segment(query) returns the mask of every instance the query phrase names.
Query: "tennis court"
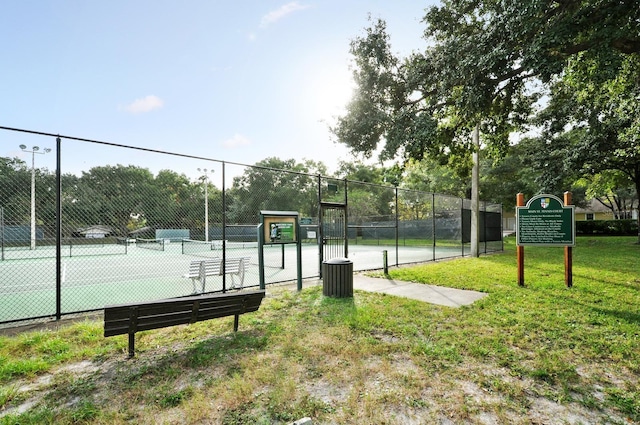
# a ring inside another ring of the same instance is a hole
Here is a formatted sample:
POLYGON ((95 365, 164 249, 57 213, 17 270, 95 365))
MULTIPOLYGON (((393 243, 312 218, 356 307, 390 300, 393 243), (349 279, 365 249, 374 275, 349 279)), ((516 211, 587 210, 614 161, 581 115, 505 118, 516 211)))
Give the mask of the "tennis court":
MULTIPOLYGON (((131 243, 124 250, 121 244, 93 248, 85 247, 84 255, 61 257, 61 314, 101 309, 104 305, 190 295, 193 291, 193 282, 185 276, 192 261, 222 257, 222 241, 184 243, 164 241, 160 242, 155 241, 141 244, 131 243)), ((17 252, 5 251, 8 259, 0 262, 0 275, 12 277, 0 283, 0 322, 56 315, 56 260, 47 246, 31 252, 28 257, 20 257, 17 252)), ((296 245, 265 245, 264 250, 266 284, 297 280, 296 245)), ((389 265, 396 264, 395 247, 363 245, 351 245, 349 249, 349 258, 354 262, 354 270, 378 269, 382 267, 382 250, 388 250, 389 265)), ((242 285, 246 287, 259 287, 258 248, 256 242, 227 242, 226 258, 248 257, 249 261, 242 285)), ((303 279, 319 276, 319 260, 318 245, 303 245, 301 262, 303 279)), ((400 247, 399 252, 403 263, 432 261, 434 256, 431 247, 400 247)), ((212 276, 207 278, 206 292, 223 291, 223 276, 212 276)), ((437 249, 437 258, 461 256, 460 248, 437 249)), ((228 290, 239 280, 236 276, 227 275, 224 284, 228 290)))
MULTIPOLYGON (((195 263, 204 258, 222 257, 221 242, 181 244, 181 239, 228 240, 224 257, 233 260, 227 271, 245 271, 244 287, 258 287, 261 275, 267 284, 297 280, 296 245, 269 245, 264 247, 264 270, 258 270, 258 251, 255 242, 261 211, 296 212, 300 226, 302 278, 312 278, 320 276, 320 246, 329 258, 342 255, 343 251, 329 252, 335 238, 349 240, 349 256, 355 271, 381 269, 385 249, 389 266, 467 255, 471 232, 471 200, 459 197, 318 174, 318 170, 303 173, 296 163, 292 169, 234 163, 182 153, 162 151, 79 137, 5 127, 1 131, 10 131, 15 142, 56 151, 55 169, 33 161, 29 164, 17 158, 6 163, 2 185, 3 197, 0 207, 0 324, 98 310, 109 304, 191 295, 195 282, 183 275, 200 276, 198 267, 217 275, 206 278, 206 291, 228 290, 232 283, 232 276, 219 277, 219 260, 195 263), (96 162, 86 169, 67 154, 85 149, 96 162), (113 164, 110 158, 127 158, 128 165, 113 164), (156 172, 152 170, 164 161, 171 166, 156 172), (326 245, 317 245, 320 238, 326 245)), ((478 221, 480 239, 501 244, 502 205, 482 202, 478 221)), ((502 250, 499 244, 484 251, 502 250)))

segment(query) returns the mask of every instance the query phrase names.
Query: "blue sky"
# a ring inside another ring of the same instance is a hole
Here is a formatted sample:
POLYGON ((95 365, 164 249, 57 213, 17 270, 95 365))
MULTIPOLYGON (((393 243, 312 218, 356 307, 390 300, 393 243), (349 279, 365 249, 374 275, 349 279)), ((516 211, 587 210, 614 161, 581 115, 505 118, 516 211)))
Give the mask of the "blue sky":
MULTIPOLYGON (((352 160, 345 148, 332 142, 328 127, 350 97, 351 83, 349 41, 364 32, 369 15, 387 20, 393 50, 404 55, 423 47, 421 18, 431 1, 403 0, 377 0, 222 1, 212 0, 164 1, 22 0, 3 2, 0 18, 0 125, 53 133, 248 164, 270 157, 321 160, 333 170, 338 160, 352 160)), ((157 156, 143 159, 122 150, 64 142, 63 171, 77 173, 97 165, 134 164, 153 170, 172 168, 190 175, 195 164, 157 156)), ((53 139, 29 136, 0 130, 0 155, 31 160, 30 155, 20 151, 18 144, 54 148, 53 139)), ((54 154, 37 156, 37 165, 55 168, 54 154)))

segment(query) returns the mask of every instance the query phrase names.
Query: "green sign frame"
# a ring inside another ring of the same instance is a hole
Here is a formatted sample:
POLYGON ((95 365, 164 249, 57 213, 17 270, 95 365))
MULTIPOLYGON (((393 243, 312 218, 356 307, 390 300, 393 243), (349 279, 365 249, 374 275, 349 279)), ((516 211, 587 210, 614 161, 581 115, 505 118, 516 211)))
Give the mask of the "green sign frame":
POLYGON ((558 197, 547 194, 542 194, 531 198, 525 206, 518 206, 516 210, 516 238, 518 246, 534 245, 539 246, 575 246, 575 209, 573 205, 565 206, 558 197))

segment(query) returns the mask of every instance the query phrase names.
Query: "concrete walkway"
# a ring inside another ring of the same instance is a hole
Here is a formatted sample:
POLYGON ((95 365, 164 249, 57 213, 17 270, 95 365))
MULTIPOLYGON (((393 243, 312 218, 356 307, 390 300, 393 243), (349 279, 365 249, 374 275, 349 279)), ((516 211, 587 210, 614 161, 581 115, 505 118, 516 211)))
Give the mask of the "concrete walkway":
MULTIPOLYGON (((476 291, 468 290, 464 290, 417 283, 390 279, 369 277, 359 273, 354 273, 353 280, 353 284, 354 290, 383 293, 391 295, 413 299, 437 305, 452 307, 458 307, 471 304, 477 300, 484 298, 488 294, 476 291)), ((308 279, 303 282, 303 287, 307 287, 311 285, 323 285, 322 279, 308 279)), ((287 284, 287 287, 294 289, 295 285, 287 284)))
POLYGON ((391 279, 375 278, 355 273, 353 282, 354 290, 359 290, 383 293, 417 300, 433 304, 451 307, 458 307, 471 304, 477 300, 484 298, 488 294, 476 291, 457 289, 404 281, 400 281, 391 279))

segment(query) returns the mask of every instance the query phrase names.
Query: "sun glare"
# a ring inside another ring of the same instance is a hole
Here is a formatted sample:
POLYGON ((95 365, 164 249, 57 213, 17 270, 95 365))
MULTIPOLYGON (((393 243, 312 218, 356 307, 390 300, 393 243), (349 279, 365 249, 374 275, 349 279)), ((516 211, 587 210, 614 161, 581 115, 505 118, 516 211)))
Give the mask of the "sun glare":
POLYGON ((347 104, 352 96, 355 86, 348 69, 341 69, 337 67, 328 67, 318 70, 311 82, 311 87, 309 88, 308 107, 315 120, 322 121, 333 121, 334 118, 345 113, 347 104))

